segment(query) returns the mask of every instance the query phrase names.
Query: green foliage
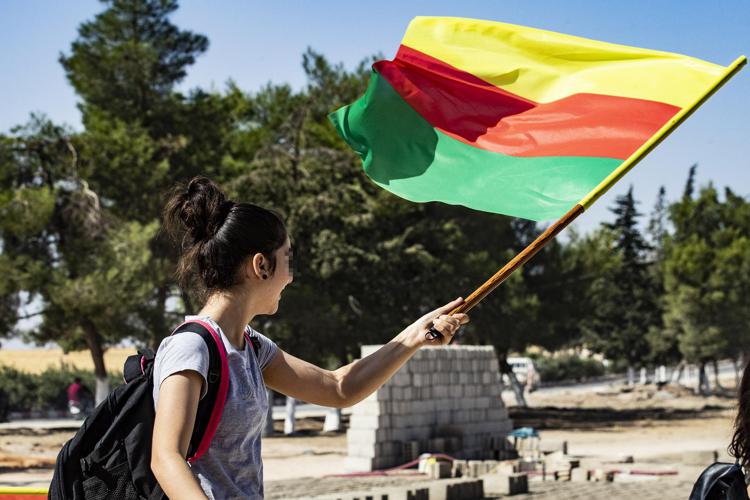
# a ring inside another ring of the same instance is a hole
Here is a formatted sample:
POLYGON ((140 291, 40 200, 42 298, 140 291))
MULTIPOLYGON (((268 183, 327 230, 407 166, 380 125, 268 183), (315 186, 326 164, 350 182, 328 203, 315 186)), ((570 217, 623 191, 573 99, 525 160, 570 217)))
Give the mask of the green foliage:
MULTIPOLYGON (((94 372, 77 369, 63 364, 60 368, 49 368, 39 374, 35 375, 6 366, 0 366, 0 386, 8 398, 8 411, 26 411, 67 410, 67 388, 76 377, 80 377, 83 384, 93 391, 95 380, 94 372)), ((109 373, 110 387, 115 387, 122 383, 122 375, 117 373, 109 373)))
POLYGON ((107 8, 92 21, 85 22, 79 26, 79 38, 73 42, 70 55, 61 55, 60 61, 72 86, 85 102, 84 108, 91 106, 104 110, 127 121, 143 120, 148 121, 158 116, 163 103, 171 98, 173 85, 183 79, 186 74, 186 67, 194 63, 196 56, 206 51, 208 47, 208 39, 204 36, 180 30, 167 19, 178 7, 176 0, 106 0, 107 8))
POLYGON ((591 358, 586 358, 576 355, 563 355, 551 357, 547 356, 535 358, 535 365, 540 377, 543 382, 551 382, 569 380, 581 381, 587 379, 604 375, 606 370, 602 362, 591 358))
POLYGON ((626 359, 631 366, 642 365, 647 362, 650 350, 646 334, 649 330, 660 326, 661 316, 655 283, 649 269, 648 255, 650 248, 641 234, 636 219, 641 215, 637 212, 631 188, 626 195, 617 198, 615 207, 611 209, 616 217, 614 222, 603 227, 611 241, 609 250, 611 254, 610 262, 599 274, 592 284, 589 297, 593 307, 584 323, 588 345, 593 349, 611 359, 626 359))
POLYGON ((684 197, 670 207, 670 216, 675 232, 665 240, 664 284, 665 288, 665 333, 676 340, 681 353, 688 361, 702 363, 723 357, 736 357, 750 339, 750 299, 748 283, 750 276, 750 245, 748 238, 750 227, 750 203, 727 189, 724 202, 719 201, 717 190, 711 185, 701 188, 698 196, 694 197, 693 179, 695 167, 690 172, 684 197))

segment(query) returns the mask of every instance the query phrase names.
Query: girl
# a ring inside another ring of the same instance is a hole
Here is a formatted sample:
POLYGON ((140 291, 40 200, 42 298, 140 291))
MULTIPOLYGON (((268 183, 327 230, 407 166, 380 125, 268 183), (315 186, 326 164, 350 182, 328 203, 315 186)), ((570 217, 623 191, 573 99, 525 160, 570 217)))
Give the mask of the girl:
POLYGON ((247 326, 256 315, 275 314, 282 291, 292 280, 290 241, 283 223, 277 215, 259 206, 227 200, 219 188, 207 178, 197 177, 184 186, 178 186, 165 208, 165 222, 174 234, 183 232, 183 252, 177 272, 182 280, 194 270, 207 292, 207 301, 198 315, 186 318, 198 318, 210 324, 220 335, 226 347, 230 378, 230 386, 222 417, 208 451, 189 466, 185 460, 199 400, 206 393, 209 353, 200 335, 187 332, 165 338, 158 349, 154 367, 154 398, 156 413, 153 436, 151 469, 167 496, 174 499, 263 498, 263 481, 260 440, 269 404, 265 386, 292 397, 316 404, 333 407, 348 407, 362 400, 383 384, 423 345, 447 343, 468 317, 464 314, 446 315, 463 300, 458 299, 421 317, 374 354, 333 371, 325 370, 284 352, 271 340, 247 326), (257 356, 243 338, 246 332, 258 339, 260 346, 257 356), (444 335, 441 340, 427 340, 427 331, 432 325, 444 335))

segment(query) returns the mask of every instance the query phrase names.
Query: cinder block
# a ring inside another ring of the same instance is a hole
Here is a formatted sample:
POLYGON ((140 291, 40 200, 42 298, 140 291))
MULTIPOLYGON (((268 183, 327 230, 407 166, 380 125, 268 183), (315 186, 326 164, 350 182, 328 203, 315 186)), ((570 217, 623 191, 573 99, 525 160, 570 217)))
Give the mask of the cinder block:
POLYGON ((387 401, 391 399, 391 392, 392 388, 386 385, 382 386, 376 391, 367 396, 363 401, 367 402, 374 401, 387 401))
POLYGON ((480 476, 482 472, 482 460, 469 460, 467 464, 468 470, 468 477, 476 478, 480 476))
POLYGON ((415 440, 406 442, 402 442, 402 455, 405 461, 409 461, 414 460, 419 457, 420 453, 421 453, 420 448, 419 441, 415 440))
POLYGON ((453 461, 452 466, 452 476, 457 478, 466 476, 468 471, 468 466, 466 460, 457 460, 459 459, 453 461))
POLYGON ((590 473, 587 469, 579 468, 573 468, 571 472, 570 480, 574 482, 584 482, 589 481, 590 477, 590 473))
POLYGON ((600 469, 594 469, 590 474, 590 479, 599 482, 612 482, 615 475, 613 471, 608 470, 599 468, 600 469))
POLYGON ((387 428, 391 427, 391 423, 392 417, 388 415, 370 415, 358 413, 351 413, 350 420, 349 429, 366 429, 375 430, 381 428, 387 428))
POLYGON ((485 474, 491 473, 497 469, 498 465, 498 461, 496 460, 483 460, 483 465, 482 469, 483 469, 482 473, 485 474))
MULTIPOLYGON (((370 458, 376 461, 393 461, 399 454, 403 462, 405 454, 402 446, 391 444, 397 441, 420 441, 421 448, 433 451, 446 451, 459 458, 483 459, 512 457, 511 448, 506 449, 507 440, 502 439, 512 427, 499 394, 498 373, 491 370, 497 362, 492 346, 457 346, 449 348, 438 347, 421 349, 381 389, 353 409, 349 428, 354 432, 347 441, 352 453, 374 455, 359 458, 370 458), (375 431, 374 443, 371 435, 357 431, 375 431), (442 446, 434 438, 443 438, 442 446), (458 425, 458 431, 448 429, 458 425), (368 449, 364 452, 358 451, 363 447, 368 449)), ((365 356, 377 350, 380 346, 367 346, 361 351, 365 356)))
MULTIPOLYGON (((446 485, 445 492, 445 497, 436 496, 433 498, 449 500, 465 500, 484 499, 484 489, 483 480, 479 479, 465 479, 463 480, 452 480, 446 485)), ((432 494, 429 500, 433 500, 432 494)))
POLYGON ((485 492, 489 494, 514 495, 528 492, 528 477, 526 473, 503 474, 496 473, 486 475, 482 477, 485 492))
POLYGON ((451 462, 433 460, 435 461, 428 462, 426 471, 428 476, 432 479, 438 479, 449 478, 451 474, 451 462))

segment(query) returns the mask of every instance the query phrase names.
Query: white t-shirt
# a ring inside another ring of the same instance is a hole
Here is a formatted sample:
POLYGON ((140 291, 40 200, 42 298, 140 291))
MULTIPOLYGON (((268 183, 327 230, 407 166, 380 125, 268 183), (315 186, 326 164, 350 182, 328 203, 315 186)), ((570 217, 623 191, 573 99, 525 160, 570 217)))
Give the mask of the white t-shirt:
MULTIPOLYGON (((260 342, 257 358, 252 346, 245 342, 245 348, 240 351, 233 347, 218 325, 211 318, 204 316, 186 316, 186 320, 200 319, 210 324, 222 338, 227 354, 229 373, 229 386, 225 406, 214 437, 206 453, 191 464, 192 469, 209 499, 263 499, 263 471, 261 455, 261 434, 265 426, 269 401, 263 379, 262 371, 271 361, 278 350, 277 344, 248 326, 248 333, 260 342)), ((199 335, 191 332, 183 332, 166 338, 161 343, 157 352, 154 365, 154 404, 156 409, 161 384, 169 375, 185 370, 197 371, 203 378, 202 397, 206 395, 209 354, 204 341, 199 335)))

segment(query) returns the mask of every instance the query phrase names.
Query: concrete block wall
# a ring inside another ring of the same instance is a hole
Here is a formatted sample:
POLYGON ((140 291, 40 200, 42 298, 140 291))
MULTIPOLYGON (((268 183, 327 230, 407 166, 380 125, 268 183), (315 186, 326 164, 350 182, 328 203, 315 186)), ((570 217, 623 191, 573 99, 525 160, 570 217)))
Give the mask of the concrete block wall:
MULTIPOLYGON (((501 398, 501 386, 498 362, 493 347, 488 346, 423 347, 383 386, 367 398, 353 407, 347 437, 348 452, 347 469, 353 471, 366 471, 392 467, 415 459, 422 453, 446 453, 458 459, 492 459, 501 460, 513 457, 515 452, 506 437, 513 427, 501 398)), ((382 346, 362 346, 361 354, 364 358, 382 346)))

